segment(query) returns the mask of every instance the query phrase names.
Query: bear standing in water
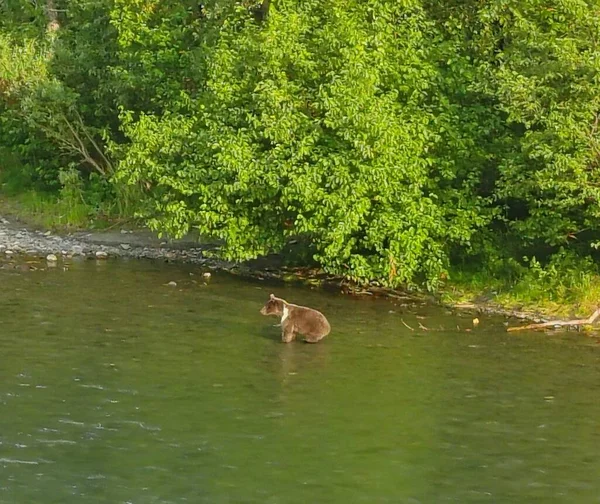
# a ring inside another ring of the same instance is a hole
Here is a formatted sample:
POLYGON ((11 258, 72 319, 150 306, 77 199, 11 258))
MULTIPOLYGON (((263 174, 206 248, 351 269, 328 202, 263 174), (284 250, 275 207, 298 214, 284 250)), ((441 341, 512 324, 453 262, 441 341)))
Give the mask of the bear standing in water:
POLYGON ((276 297, 270 293, 270 299, 259 312, 264 315, 272 315, 281 316, 282 338, 283 342, 288 343, 292 341, 297 333, 303 335, 306 342, 312 343, 316 343, 329 334, 331 329, 329 323, 323 314, 316 310, 309 308, 288 303, 284 300, 276 297))

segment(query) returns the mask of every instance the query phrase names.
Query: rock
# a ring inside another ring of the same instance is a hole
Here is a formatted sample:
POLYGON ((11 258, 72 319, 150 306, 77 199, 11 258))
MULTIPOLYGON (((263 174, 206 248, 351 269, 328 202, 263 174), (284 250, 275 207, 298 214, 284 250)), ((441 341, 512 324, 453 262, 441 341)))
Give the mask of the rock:
POLYGON ((11 256, 15 253, 11 250, 6 250, 5 253, 7 256, 11 256))
POLYGON ((96 258, 99 259, 107 259, 108 255, 105 251, 97 251, 95 254, 96 258))
POLYGON ((71 253, 74 255, 82 255, 83 253, 83 247, 79 245, 75 245, 71 247, 71 253))
POLYGON ((167 285, 171 287, 176 287, 177 285, 177 283, 173 281, 169 281, 167 285))
POLYGON ((46 260, 49 262, 57 262, 58 260, 57 256, 54 254, 49 254, 46 256, 46 260))
POLYGON ((207 280, 211 278, 211 273, 209 272, 204 272, 202 276, 203 276, 203 278, 207 280))
POLYGON ((120 246, 123 250, 129 250, 131 247, 131 245, 123 243, 121 243, 120 246))
POLYGON ((52 232, 50 231, 48 231, 44 233, 45 234, 43 235, 47 237, 52 235, 52 232))

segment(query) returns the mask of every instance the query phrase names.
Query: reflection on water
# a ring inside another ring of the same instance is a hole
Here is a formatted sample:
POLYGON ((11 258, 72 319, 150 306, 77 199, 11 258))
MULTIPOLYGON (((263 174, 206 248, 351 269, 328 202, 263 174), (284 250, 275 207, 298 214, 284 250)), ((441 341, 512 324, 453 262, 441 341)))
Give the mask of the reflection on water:
POLYGON ((575 335, 552 337, 536 334, 507 335, 500 319, 482 319, 480 326, 466 333, 471 320, 423 306, 400 306, 384 300, 362 300, 301 289, 279 288, 217 275, 205 286, 197 269, 154 263, 74 263, 69 268, 27 272, 0 270, 0 363, 0 502, 31 503, 133 503, 220 502, 269 503, 600 502, 600 432, 597 421, 600 416, 600 350, 594 341, 575 335), (332 323, 333 331, 320 345, 280 344, 276 320, 257 313, 272 290, 289 300, 322 309, 332 323), (410 331, 401 320, 416 328, 421 321, 430 331, 410 331))

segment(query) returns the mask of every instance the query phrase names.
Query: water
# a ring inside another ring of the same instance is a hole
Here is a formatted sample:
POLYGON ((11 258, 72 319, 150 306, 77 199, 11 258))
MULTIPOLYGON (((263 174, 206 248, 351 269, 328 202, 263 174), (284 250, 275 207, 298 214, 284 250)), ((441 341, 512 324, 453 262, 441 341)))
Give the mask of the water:
POLYGON ((459 503, 503 502, 600 503, 600 400, 600 349, 595 340, 573 333, 557 337, 531 333, 507 335, 501 319, 482 318, 480 326, 467 333, 472 321, 435 308, 399 306, 386 300, 358 299, 309 290, 275 287, 216 274, 205 286, 197 269, 156 263, 88 261, 53 270, 28 272, 0 271, 0 503, 9 503, 459 503), (276 320, 257 313, 270 292, 326 312, 333 331, 321 344, 280 344, 276 320), (419 322, 431 330, 408 330, 400 320, 417 329, 419 322))

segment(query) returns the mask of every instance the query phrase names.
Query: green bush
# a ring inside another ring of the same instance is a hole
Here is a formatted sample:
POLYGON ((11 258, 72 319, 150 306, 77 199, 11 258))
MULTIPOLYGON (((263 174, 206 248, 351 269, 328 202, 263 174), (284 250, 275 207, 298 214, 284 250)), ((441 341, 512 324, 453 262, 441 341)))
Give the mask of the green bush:
POLYGON ((148 183, 155 206, 150 225, 180 236, 194 226, 203 234, 224 240, 223 255, 237 261, 280 250, 288 238, 308 236, 316 248, 316 257, 327 270, 361 281, 375 279, 389 285, 408 284, 421 280, 433 287, 447 265, 447 249, 453 243, 467 243, 474 231, 490 219, 480 210, 483 205, 480 196, 436 186, 436 177, 448 186, 456 175, 452 170, 441 173, 430 154, 439 137, 429 95, 436 93, 438 73, 429 56, 431 27, 418 3, 371 2, 367 10, 361 2, 318 2, 285 3, 270 13, 268 24, 258 25, 242 6, 224 20, 215 43, 203 50, 204 85, 202 91, 188 96, 185 108, 159 114, 122 113, 123 128, 131 143, 124 150, 118 175, 132 183, 148 183))

